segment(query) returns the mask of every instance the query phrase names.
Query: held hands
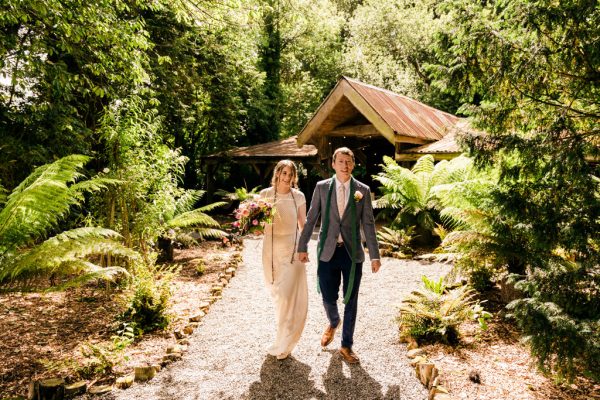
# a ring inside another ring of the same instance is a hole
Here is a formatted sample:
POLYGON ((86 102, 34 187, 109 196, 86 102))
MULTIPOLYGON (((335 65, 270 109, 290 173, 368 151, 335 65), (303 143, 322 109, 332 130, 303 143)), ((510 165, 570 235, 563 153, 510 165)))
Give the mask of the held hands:
POLYGON ((308 253, 306 252, 299 252, 298 254, 298 258, 300 262, 306 263, 309 262, 308 253))
POLYGON ((372 271, 373 273, 377 273, 379 270, 381 266, 381 261, 379 260, 372 260, 371 263, 372 271))

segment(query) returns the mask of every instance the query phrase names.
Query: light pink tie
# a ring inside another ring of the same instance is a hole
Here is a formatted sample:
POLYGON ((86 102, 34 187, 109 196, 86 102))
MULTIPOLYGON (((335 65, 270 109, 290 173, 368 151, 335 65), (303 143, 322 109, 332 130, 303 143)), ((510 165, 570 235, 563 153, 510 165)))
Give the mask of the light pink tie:
MULTIPOLYGON (((345 185, 341 185, 341 186, 338 191, 337 202, 340 218, 340 220, 343 216, 345 210, 346 202, 346 194, 345 185)), ((342 237, 340 232, 337 239, 338 243, 344 242, 343 241, 342 237)))
POLYGON ((337 197, 338 208, 340 216, 341 219, 344 213, 346 204, 346 194, 345 185, 341 185, 339 192, 338 199, 337 197))

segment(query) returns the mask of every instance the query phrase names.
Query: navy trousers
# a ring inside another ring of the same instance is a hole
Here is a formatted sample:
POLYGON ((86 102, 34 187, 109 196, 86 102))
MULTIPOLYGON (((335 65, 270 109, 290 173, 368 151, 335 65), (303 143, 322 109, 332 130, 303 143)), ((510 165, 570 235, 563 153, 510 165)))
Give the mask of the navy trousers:
MULTIPOLYGON (((336 327, 340 321, 340 317, 337 304, 339 296, 340 283, 343 277, 343 296, 346 292, 349 282, 350 273, 352 264, 351 258, 345 246, 337 247, 331 260, 327 262, 319 260, 318 272, 319 283, 322 295, 325 311, 331 327, 336 327)), ((356 266, 354 287, 349 300, 344 309, 342 336, 342 346, 351 348, 353 343, 353 337, 355 326, 357 313, 358 295, 362 274, 362 263, 357 263, 356 266)))

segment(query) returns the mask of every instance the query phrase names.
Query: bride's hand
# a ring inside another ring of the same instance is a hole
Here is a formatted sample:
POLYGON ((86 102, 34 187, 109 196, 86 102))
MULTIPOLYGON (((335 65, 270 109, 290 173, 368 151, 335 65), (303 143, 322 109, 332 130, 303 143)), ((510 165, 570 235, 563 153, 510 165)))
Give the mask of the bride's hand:
POLYGON ((301 262, 305 263, 309 262, 308 253, 306 252, 299 252, 298 255, 298 260, 301 262))

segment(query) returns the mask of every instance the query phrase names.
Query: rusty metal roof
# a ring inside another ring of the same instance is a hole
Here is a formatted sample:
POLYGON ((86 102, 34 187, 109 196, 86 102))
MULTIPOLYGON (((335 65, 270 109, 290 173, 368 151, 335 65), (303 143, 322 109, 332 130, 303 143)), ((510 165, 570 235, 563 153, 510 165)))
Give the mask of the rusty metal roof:
POLYGON ((455 138, 453 134, 448 134, 438 141, 434 142, 424 145, 400 151, 399 153, 404 154, 426 154, 449 153, 460 153, 460 149, 458 145, 455 141, 455 138))
POLYGON ((405 96, 400 95, 387 90, 363 83, 359 81, 345 77, 341 77, 349 83, 352 88, 361 95, 364 99, 380 116, 392 129, 394 133, 405 136, 417 137, 428 140, 438 140, 444 137, 448 127, 457 123, 459 118, 451 114, 441 111, 405 96))
POLYGON ((461 149, 456 141, 457 137, 461 135, 474 132, 470 125, 466 119, 459 119, 457 123, 449 127, 445 132, 443 138, 437 141, 420 146, 403 150, 398 153, 403 154, 430 154, 453 153, 461 153, 461 149))
POLYGON ((251 146, 241 147, 207 156, 209 158, 220 157, 243 158, 251 158, 255 157, 266 158, 292 158, 313 157, 317 155, 317 150, 315 146, 306 144, 299 148, 297 144, 297 136, 293 136, 286 138, 271 142, 251 146))

